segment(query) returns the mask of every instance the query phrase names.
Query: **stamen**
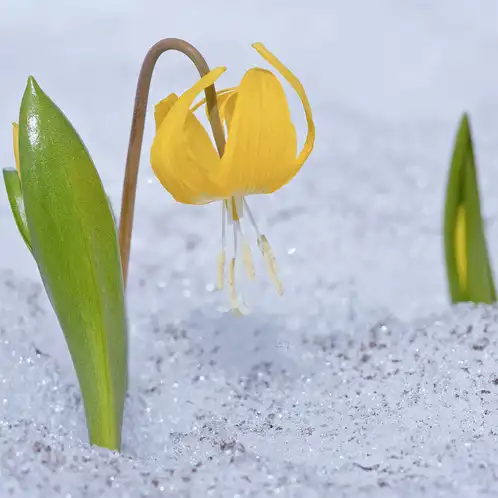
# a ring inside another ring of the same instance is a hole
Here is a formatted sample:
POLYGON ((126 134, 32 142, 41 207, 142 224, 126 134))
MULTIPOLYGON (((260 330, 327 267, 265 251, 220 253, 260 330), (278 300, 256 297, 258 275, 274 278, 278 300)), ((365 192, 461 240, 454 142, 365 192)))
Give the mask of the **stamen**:
POLYGON ((233 196, 222 202, 222 249, 218 262, 218 287, 223 289, 224 279, 224 269, 226 261, 226 230, 227 224, 232 225, 233 235, 233 253, 228 265, 228 293, 233 312, 237 315, 247 314, 249 310, 242 297, 238 295, 236 285, 236 278, 239 238, 242 242, 242 258, 246 273, 250 280, 254 280, 256 274, 250 246, 243 232, 241 221, 243 209, 246 212, 257 236, 257 243, 263 257, 268 274, 279 295, 283 295, 283 287, 278 275, 276 259, 266 236, 261 234, 257 226, 253 215, 244 197, 233 196))
POLYGON ((278 276, 278 270, 275 258, 273 252, 269 243, 265 235, 261 235, 258 239, 258 245, 263 255, 266 265, 267 271, 272 281, 276 288, 278 295, 283 295, 283 287, 281 282, 278 276))
MULTIPOLYGON (((233 253, 234 259, 236 258, 238 250, 237 237, 237 231, 235 226, 233 229, 233 248, 234 252, 233 253)), ((232 209, 232 213, 236 213, 234 198, 233 197, 231 203, 232 209)), ((238 222, 238 218, 232 218, 232 223, 237 224, 238 222)))
POLYGON ((226 254, 224 250, 222 250, 219 255, 218 258, 218 265, 217 282, 217 286, 220 291, 224 288, 224 269, 226 261, 226 254))
POLYGON ((238 298, 235 285, 235 256, 230 261, 229 267, 228 280, 229 292, 229 296, 231 304, 233 311, 237 316, 243 314, 239 308, 238 298))
POLYGON ((242 226, 240 221, 234 221, 235 230, 242 241, 242 254, 244 267, 247 275, 250 280, 255 280, 255 269, 254 265, 251 251, 249 243, 243 233, 242 226))
POLYGON ((261 235, 257 226, 253 215, 245 198, 243 200, 244 207, 246 210, 250 220, 251 224, 253 227, 257 235, 258 239, 258 241, 261 236, 261 235))
POLYGON ((275 257, 266 236, 261 234, 257 226, 253 215, 249 207, 247 202, 244 197, 244 207, 257 236, 257 244, 263 256, 269 277, 276 288, 277 292, 280 296, 283 295, 283 286, 278 276, 278 270, 275 257))
POLYGON ((231 206, 231 217, 233 221, 238 222, 243 215, 243 198, 238 196, 234 196, 230 198, 231 206))
POLYGON ((226 227, 227 223, 226 218, 226 209, 224 200, 221 204, 222 212, 222 246, 221 251, 218 257, 218 261, 217 284, 219 290, 223 289, 224 285, 224 271, 226 260, 226 227))
POLYGON ((238 296, 236 289, 236 278, 235 274, 236 266, 236 260, 238 252, 238 234, 237 225, 240 225, 238 218, 234 196, 230 200, 229 220, 231 219, 233 226, 233 256, 231 259, 229 267, 228 283, 229 287, 229 296, 233 312, 239 316, 243 314, 243 306, 240 306, 238 296))
POLYGON ((251 251, 250 246, 246 238, 243 238, 243 260, 245 269, 248 276, 250 280, 254 280, 256 275, 251 251))

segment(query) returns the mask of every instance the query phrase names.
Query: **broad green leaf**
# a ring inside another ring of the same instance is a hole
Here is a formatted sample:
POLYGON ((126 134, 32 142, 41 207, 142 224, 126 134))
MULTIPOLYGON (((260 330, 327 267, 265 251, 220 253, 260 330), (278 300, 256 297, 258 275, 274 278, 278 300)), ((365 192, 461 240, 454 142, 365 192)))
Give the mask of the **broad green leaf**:
POLYGON ((116 228, 110 206, 100 179, 87 150, 72 125, 60 110, 40 88, 34 79, 30 77, 22 100, 19 122, 19 146, 21 178, 27 222, 31 239, 32 251, 48 294, 66 339, 78 378, 83 398, 91 443, 113 449, 120 449, 123 410, 127 380, 127 331, 122 274, 116 228))
POLYGON ((3 177, 11 209, 17 226, 29 250, 31 251, 31 241, 24 208, 24 202, 21 185, 18 173, 16 169, 3 169, 3 177))
POLYGON ((465 113, 461 120, 455 143, 447 187, 445 209, 444 230, 445 255, 450 295, 453 303, 469 301, 479 303, 492 303, 496 301, 496 293, 486 243, 485 231, 481 213, 478 185, 469 117, 465 113))

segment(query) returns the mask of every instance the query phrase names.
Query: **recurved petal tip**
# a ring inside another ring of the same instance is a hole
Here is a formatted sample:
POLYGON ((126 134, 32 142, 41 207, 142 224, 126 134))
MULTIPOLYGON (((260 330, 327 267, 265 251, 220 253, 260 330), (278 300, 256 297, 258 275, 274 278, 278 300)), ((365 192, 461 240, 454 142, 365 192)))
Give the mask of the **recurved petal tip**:
POLYGON ((178 100, 178 96, 176 94, 172 93, 155 105, 154 114, 155 121, 156 127, 156 132, 158 131, 164 119, 169 112, 173 106, 178 100))

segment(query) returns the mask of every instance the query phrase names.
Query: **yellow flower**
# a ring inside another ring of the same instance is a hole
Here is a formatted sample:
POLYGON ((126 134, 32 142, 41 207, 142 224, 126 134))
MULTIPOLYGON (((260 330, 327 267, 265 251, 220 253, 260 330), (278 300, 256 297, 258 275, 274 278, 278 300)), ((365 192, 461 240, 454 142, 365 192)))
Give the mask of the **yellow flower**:
POLYGON ((242 244, 242 259, 249 277, 254 278, 255 272, 249 245, 243 233, 241 219, 246 213, 256 233, 258 246, 262 252, 268 271, 279 293, 283 292, 277 273, 275 259, 267 239, 258 229, 245 197, 252 194, 267 194, 278 190, 295 176, 314 148, 315 130, 311 109, 303 87, 297 78, 272 54, 260 42, 252 45, 263 58, 276 68, 298 94, 304 108, 308 129, 303 149, 297 154, 297 139, 284 89, 276 76, 266 69, 252 68, 245 73, 238 87, 225 89, 217 93, 219 113, 228 135, 224 155, 220 158, 207 132, 194 113, 205 101, 193 106, 193 101, 201 92, 216 81, 227 68, 221 67, 214 69, 178 98, 174 93, 155 105, 156 134, 151 150, 151 165, 155 175, 176 201, 188 204, 204 204, 218 200, 222 201, 222 249, 219 259, 218 285, 223 287, 226 256, 226 230, 228 221, 233 230, 232 256, 228 265, 228 280, 231 302, 234 309, 242 311, 235 288, 235 269, 240 239, 242 244))

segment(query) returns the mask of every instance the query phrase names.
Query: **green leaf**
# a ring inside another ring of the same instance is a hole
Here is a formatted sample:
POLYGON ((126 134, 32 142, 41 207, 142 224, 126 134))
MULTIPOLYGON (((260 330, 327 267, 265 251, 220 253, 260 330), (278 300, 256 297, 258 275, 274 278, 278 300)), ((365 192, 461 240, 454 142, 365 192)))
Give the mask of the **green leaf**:
POLYGON ((468 115, 464 114, 461 120, 455 143, 447 187, 445 208, 444 231, 445 255, 450 296, 453 303, 470 301, 477 303, 495 303, 496 295, 492 272, 487 249, 483 220, 481 215, 480 200, 470 124, 468 115))
POLYGON ((100 179, 87 150, 72 125, 60 110, 40 88, 34 79, 30 77, 22 100, 19 123, 19 144, 21 177, 27 221, 34 255, 45 287, 65 336, 77 374, 83 398, 91 443, 113 449, 120 449, 122 420, 127 378, 127 331, 122 274, 116 228, 110 206, 100 179))
POLYGON ((3 177, 11 209, 17 226, 29 250, 31 251, 31 241, 24 208, 24 202, 20 180, 16 169, 3 169, 3 177))

